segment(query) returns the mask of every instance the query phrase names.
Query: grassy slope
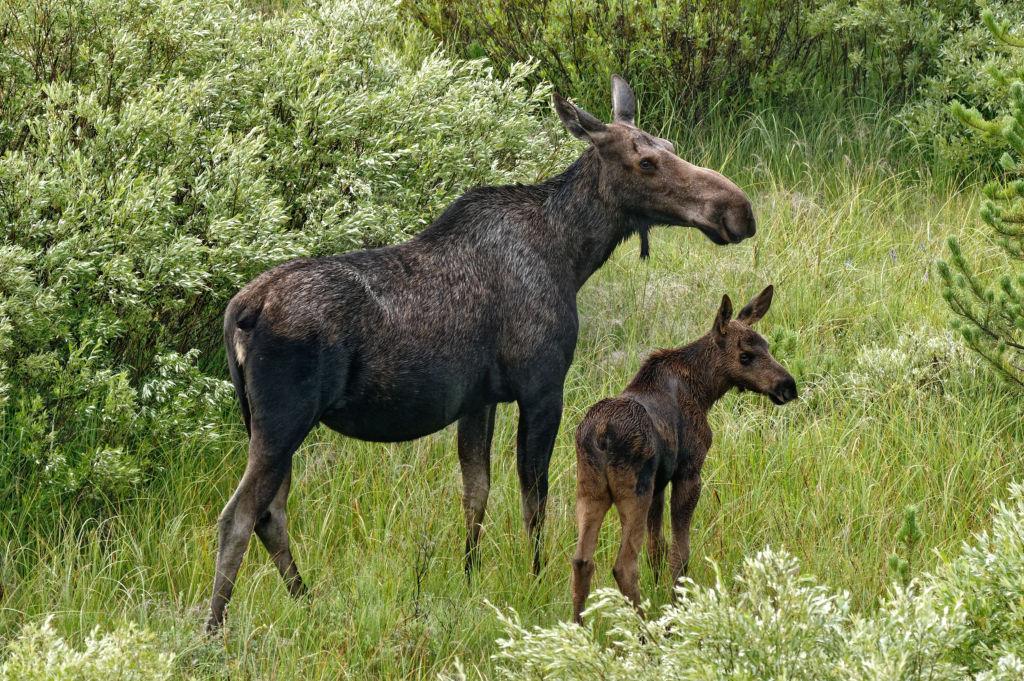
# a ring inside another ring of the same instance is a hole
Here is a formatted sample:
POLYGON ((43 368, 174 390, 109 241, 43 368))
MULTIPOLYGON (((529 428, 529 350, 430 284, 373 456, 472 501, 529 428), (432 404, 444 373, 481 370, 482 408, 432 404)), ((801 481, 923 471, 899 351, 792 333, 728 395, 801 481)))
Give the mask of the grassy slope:
MULTIPOLYGON (((581 339, 567 384, 565 416, 551 468, 546 570, 538 582, 529 577, 527 546, 520 527, 514 459, 515 407, 501 406, 493 450, 493 484, 478 582, 467 589, 461 569, 462 525, 453 429, 407 445, 356 443, 319 430, 299 451, 291 501, 293 541, 300 566, 316 594, 312 604, 290 601, 262 547, 254 543, 229 612, 226 647, 200 637, 215 552, 214 519, 245 466, 241 427, 231 414, 223 443, 176 443, 178 466, 141 499, 104 523, 41 530, 35 547, 0 546, 7 558, 0 566, 0 635, 9 636, 26 620, 56 611, 58 629, 73 636, 126 619, 141 621, 181 655, 183 673, 202 678, 430 678, 457 658, 485 669, 500 630, 487 602, 516 608, 529 622, 544 623, 568 616, 568 560, 574 544, 572 430, 589 404, 621 388, 650 348, 686 342, 706 329, 723 291, 740 304, 770 281, 778 286, 775 305, 762 325, 769 337, 796 336, 795 348, 779 357, 794 369, 806 397, 780 410, 759 396, 730 394, 711 414, 717 438, 705 469, 705 493, 694 520, 692 577, 710 582, 712 558, 730 575, 742 556, 768 543, 787 546, 812 572, 869 608, 883 584, 905 504, 918 504, 925 541, 913 561, 915 569, 927 568, 985 522, 989 504, 1024 467, 1018 458, 1020 401, 979 376, 954 380, 942 392, 897 384, 854 389, 848 375, 861 348, 875 343, 891 347, 900 333, 921 327, 940 333, 946 316, 931 264, 943 255, 946 236, 958 234, 983 263, 992 252, 975 225, 975 194, 927 190, 870 161, 887 152, 867 119, 791 131, 757 118, 726 134, 675 131, 684 155, 720 166, 751 191, 761 223, 757 238, 738 247, 716 248, 693 231, 661 229, 653 234, 651 262, 639 262, 635 242, 623 247, 580 293, 581 339)), ((618 529, 613 513, 601 538, 597 586, 609 585, 618 529)), ((669 593, 644 567, 642 588, 659 604, 669 593)), ((32 523, 15 512, 8 515, 11 528, 32 523)))

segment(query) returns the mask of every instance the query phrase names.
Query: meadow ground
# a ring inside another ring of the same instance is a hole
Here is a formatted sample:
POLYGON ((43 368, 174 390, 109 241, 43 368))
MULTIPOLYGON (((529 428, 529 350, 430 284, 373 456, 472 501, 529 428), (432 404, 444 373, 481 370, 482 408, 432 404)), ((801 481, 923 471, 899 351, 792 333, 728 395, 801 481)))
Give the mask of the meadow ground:
MULTIPOLYGON (((291 600, 262 547, 254 542, 244 564, 223 640, 209 641, 200 634, 212 579, 216 517, 244 468, 244 432, 236 413, 226 414, 221 439, 167 443, 174 465, 138 498, 102 521, 80 522, 65 508, 63 522, 38 526, 15 509, 4 510, 10 536, 34 538, 2 545, 0 636, 11 636, 24 623, 51 612, 60 631, 83 633, 129 620, 144 624, 179 656, 182 677, 239 679, 432 678, 459 659, 469 668, 488 669, 501 628, 491 605, 516 609, 527 623, 546 624, 569 617, 569 561, 575 542, 573 429, 590 403, 620 390, 651 349, 688 342, 708 328, 723 292, 740 305, 768 283, 776 284, 776 301, 761 326, 778 359, 796 375, 803 398, 780 409, 758 395, 730 393, 710 414, 716 438, 704 470, 705 492, 695 515, 691 577, 704 584, 713 581, 712 559, 728 577, 743 558, 768 544, 785 547, 826 584, 848 590, 859 607, 870 610, 889 579, 888 557, 903 550, 896 537, 907 505, 916 505, 924 538, 909 554, 913 571, 927 570, 985 524, 990 505, 1024 469, 1019 457, 1021 400, 993 380, 952 338, 933 263, 946 255, 945 239, 955 234, 982 268, 993 265, 995 249, 978 223, 976 189, 958 190, 872 160, 888 156, 868 117, 790 131, 769 118, 752 118, 727 134, 702 139, 695 131, 668 131, 686 157, 720 168, 751 193, 760 222, 757 237, 738 246, 716 248, 693 230, 661 228, 652 233, 652 258, 641 263, 635 241, 623 246, 580 293, 581 332, 576 358, 566 384, 564 420, 552 458, 544 570, 539 580, 530 576, 528 546, 521 526, 514 453, 516 409, 501 405, 493 446, 493 482, 477 578, 470 588, 462 572, 463 529, 454 428, 406 445, 358 443, 318 429, 298 452, 289 510, 293 545, 300 568, 313 590, 312 602, 291 600)), ((618 536, 617 518, 610 513, 601 538, 595 587, 608 586, 618 536)), ((657 606, 670 596, 642 565, 642 589, 657 606)))

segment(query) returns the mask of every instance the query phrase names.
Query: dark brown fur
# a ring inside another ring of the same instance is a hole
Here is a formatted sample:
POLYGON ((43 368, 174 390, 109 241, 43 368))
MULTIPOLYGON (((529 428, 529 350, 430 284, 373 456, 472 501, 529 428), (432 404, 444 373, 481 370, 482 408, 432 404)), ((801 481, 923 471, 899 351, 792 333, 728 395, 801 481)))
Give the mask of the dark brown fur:
POLYGON ((656 351, 649 357, 623 393, 596 403, 588 412, 576 431, 578 489, 577 502, 578 545, 572 565, 573 616, 580 623, 594 568, 593 557, 603 517, 614 503, 622 521, 622 540, 613 573, 620 590, 635 606, 641 602, 638 586, 638 556, 646 531, 650 561, 657 571, 666 553, 662 527, 665 488, 671 483, 670 511, 673 540, 669 560, 674 584, 688 565, 690 522, 701 491, 700 472, 713 437, 706 415, 713 404, 734 386, 768 395, 778 405, 797 397, 795 380, 772 356, 764 339, 750 328, 769 308, 774 290, 769 286, 743 309, 736 320, 732 320, 732 304, 725 295, 712 330, 697 341, 680 348, 656 351))
POLYGON ((250 436, 246 471, 219 519, 219 546, 208 628, 218 628, 253 530, 262 539, 293 595, 305 592, 289 547, 286 507, 293 454, 311 429, 321 423, 348 436, 373 441, 403 441, 425 436, 457 421, 459 459, 463 475, 467 574, 473 564, 490 485, 490 448, 496 403, 515 401, 519 407, 517 458, 523 519, 534 546, 534 571, 540 568, 540 535, 548 486, 548 465, 561 416, 563 383, 574 353, 578 329, 576 293, 622 241, 659 223, 695 226, 717 244, 738 242, 755 234, 755 223, 749 200, 739 188, 716 172, 688 164, 673 153, 670 144, 635 128, 633 94, 623 80, 613 79, 615 122, 607 125, 556 95, 554 105, 566 128, 592 145, 563 173, 540 184, 476 188, 464 194, 415 239, 393 246, 286 263, 253 279, 230 302, 223 320, 228 366, 250 436))

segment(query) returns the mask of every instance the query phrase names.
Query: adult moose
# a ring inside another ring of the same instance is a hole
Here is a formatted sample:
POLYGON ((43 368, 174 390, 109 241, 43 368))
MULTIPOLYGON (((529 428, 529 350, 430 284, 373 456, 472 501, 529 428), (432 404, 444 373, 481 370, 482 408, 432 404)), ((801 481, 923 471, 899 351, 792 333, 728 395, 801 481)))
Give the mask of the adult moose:
POLYGON ((696 227, 716 244, 736 243, 755 234, 755 222, 749 200, 737 186, 717 172, 692 165, 675 155, 672 144, 634 126, 635 98, 628 84, 617 76, 612 79, 614 122, 606 124, 555 94, 554 107, 568 131, 591 145, 564 173, 538 185, 476 188, 459 197, 428 229, 404 244, 328 257, 293 260, 264 273, 245 286, 229 303, 223 323, 229 368, 250 438, 246 471, 219 518, 219 545, 208 629, 218 628, 253 530, 268 550, 293 596, 305 591, 290 550, 285 513, 294 451, 318 422, 353 438, 385 442, 412 440, 458 421, 458 449, 464 488, 467 574, 473 565, 490 483, 490 450, 496 403, 516 401, 519 408, 517 459, 523 519, 534 544, 534 572, 540 568, 540 534, 548 488, 548 466, 561 416, 564 378, 573 358, 578 329, 576 293, 624 239, 639 233, 646 256, 648 228, 658 223, 696 227))

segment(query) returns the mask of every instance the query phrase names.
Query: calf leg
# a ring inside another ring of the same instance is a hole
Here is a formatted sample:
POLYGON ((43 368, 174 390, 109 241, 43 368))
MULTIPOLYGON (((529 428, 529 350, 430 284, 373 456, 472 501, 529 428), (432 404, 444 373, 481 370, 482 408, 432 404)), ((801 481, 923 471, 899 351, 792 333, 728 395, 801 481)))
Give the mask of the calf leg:
POLYGON ((647 525, 647 552, 650 565, 656 581, 665 558, 666 550, 663 532, 664 488, 655 492, 648 514, 647 525))
POLYGON ((472 570, 479 560, 478 544, 490 486, 490 447, 493 434, 496 405, 487 405, 479 410, 460 419, 458 426, 458 449, 463 485, 463 506, 467 534, 465 546, 465 572, 468 580, 471 576, 472 570))
POLYGON ((555 438, 559 427, 562 408, 561 391, 557 390, 531 400, 519 400, 520 418, 517 436, 517 468, 520 480, 522 513, 525 527, 532 540, 534 553, 533 573, 539 576, 541 563, 541 530, 543 525, 548 489, 548 469, 555 438))
POLYGON ((692 478, 674 481, 672 485, 671 500, 671 518, 673 541, 670 557, 670 565, 674 587, 680 577, 687 572, 690 553, 690 528, 693 513, 698 502, 701 490, 701 477, 697 475, 692 478))
POLYGON ((623 595, 640 611, 640 595, 638 583, 638 558, 643 542, 651 501, 651 496, 640 497, 635 495, 621 496, 616 493, 615 502, 622 524, 622 535, 620 549, 613 571, 613 575, 623 595))
POLYGON ((290 550, 286 510, 291 478, 290 470, 285 476, 275 496, 267 510, 255 525, 255 531, 277 567, 290 593, 295 598, 307 593, 290 550))
POLYGON ((596 496, 586 496, 581 488, 577 494, 576 515, 578 534, 577 548, 572 563, 572 582, 573 620, 578 624, 582 624, 582 614, 590 588, 591 580, 595 567, 593 559, 600 530, 604 518, 611 504, 611 497, 607 494, 596 496))

